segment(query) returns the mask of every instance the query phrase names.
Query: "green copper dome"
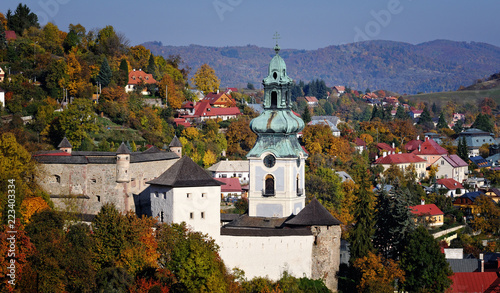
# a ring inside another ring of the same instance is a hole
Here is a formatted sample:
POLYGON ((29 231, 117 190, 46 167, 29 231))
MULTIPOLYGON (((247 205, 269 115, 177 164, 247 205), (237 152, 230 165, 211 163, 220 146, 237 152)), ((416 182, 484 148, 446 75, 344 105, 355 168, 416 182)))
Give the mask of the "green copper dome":
POLYGON ((303 120, 295 115, 291 110, 281 110, 279 111, 264 111, 260 116, 256 118, 251 121, 250 126, 253 132, 258 133, 270 133, 295 134, 301 131, 305 127, 303 120))
POLYGON ((264 84, 270 84, 274 83, 281 84, 286 84, 294 82, 290 77, 287 76, 286 63, 279 54, 280 49, 278 45, 276 45, 275 48, 276 55, 272 59, 268 67, 268 75, 263 81, 264 84))
POLYGON ((253 119, 250 124, 250 128, 259 136, 255 145, 246 157, 259 157, 265 152, 271 152, 277 157, 289 157, 307 156, 298 142, 297 135, 305 126, 303 120, 299 117, 295 115, 291 109, 291 89, 293 85, 293 80, 287 75, 286 64, 279 54, 280 48, 276 45, 275 50, 276 54, 270 62, 268 69, 268 76, 263 80, 264 92, 264 112, 259 116, 253 119))

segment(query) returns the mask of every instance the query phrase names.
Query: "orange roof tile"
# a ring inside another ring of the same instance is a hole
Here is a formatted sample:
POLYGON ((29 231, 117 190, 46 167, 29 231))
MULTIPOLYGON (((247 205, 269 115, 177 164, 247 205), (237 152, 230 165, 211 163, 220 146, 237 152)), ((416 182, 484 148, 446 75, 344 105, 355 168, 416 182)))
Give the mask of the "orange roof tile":
POLYGON ((156 80, 153 78, 152 74, 148 74, 141 70, 134 70, 129 73, 129 79, 128 84, 132 85, 136 85, 142 82, 145 84, 155 84, 156 80))

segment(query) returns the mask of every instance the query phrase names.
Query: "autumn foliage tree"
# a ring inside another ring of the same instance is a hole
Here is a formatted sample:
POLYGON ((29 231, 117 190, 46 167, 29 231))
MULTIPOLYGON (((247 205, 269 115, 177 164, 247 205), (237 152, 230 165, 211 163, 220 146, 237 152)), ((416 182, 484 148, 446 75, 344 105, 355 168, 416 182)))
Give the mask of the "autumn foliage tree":
POLYGON ((165 74, 158 85, 159 89, 160 96, 166 100, 168 106, 174 109, 179 109, 184 101, 184 97, 181 90, 174 80, 169 74, 165 74))
POLYGON ((390 259, 386 259, 379 255, 369 252, 366 256, 356 259, 353 265, 361 275, 359 284, 357 286, 358 292, 394 292, 398 290, 397 282, 404 282, 404 272, 398 265, 398 263, 390 259))
POLYGON ((191 82, 195 84, 197 88, 205 94, 205 95, 211 92, 214 92, 218 90, 220 85, 220 79, 216 76, 215 72, 209 65, 205 63, 196 72, 191 80, 191 82))

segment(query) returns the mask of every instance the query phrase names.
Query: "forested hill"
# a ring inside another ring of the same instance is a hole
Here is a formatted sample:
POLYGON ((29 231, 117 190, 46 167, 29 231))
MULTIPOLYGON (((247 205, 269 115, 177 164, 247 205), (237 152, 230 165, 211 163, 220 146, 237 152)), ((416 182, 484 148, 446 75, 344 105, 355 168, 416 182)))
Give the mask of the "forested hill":
MULTIPOLYGON (((286 62, 289 74, 294 80, 303 80, 324 79, 327 85, 346 85, 354 89, 386 89, 402 93, 430 92, 456 90, 462 85, 469 85, 475 80, 486 77, 499 70, 500 64, 500 48, 486 43, 468 42, 459 42, 444 40, 437 40, 416 45, 390 41, 369 41, 329 47, 313 50, 283 49, 280 54, 286 62)), ((202 63, 208 63, 216 72, 221 81, 221 86, 244 86, 249 82, 259 85, 266 72, 267 66, 274 52, 271 48, 263 48, 251 45, 230 47, 208 47, 196 45, 184 46, 164 46, 159 42, 150 42, 142 44, 153 53, 167 57, 171 55, 180 55, 187 65, 192 68, 191 75, 202 63)))

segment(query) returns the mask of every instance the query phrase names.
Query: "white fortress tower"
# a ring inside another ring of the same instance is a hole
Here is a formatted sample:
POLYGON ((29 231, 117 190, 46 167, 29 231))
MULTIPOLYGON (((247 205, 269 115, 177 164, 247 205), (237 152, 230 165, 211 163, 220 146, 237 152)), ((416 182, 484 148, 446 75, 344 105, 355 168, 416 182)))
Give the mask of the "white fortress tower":
POLYGON ((130 164, 130 151, 123 142, 117 150, 116 159, 116 182, 121 183, 126 183, 130 182, 130 176, 129 172, 130 164))

